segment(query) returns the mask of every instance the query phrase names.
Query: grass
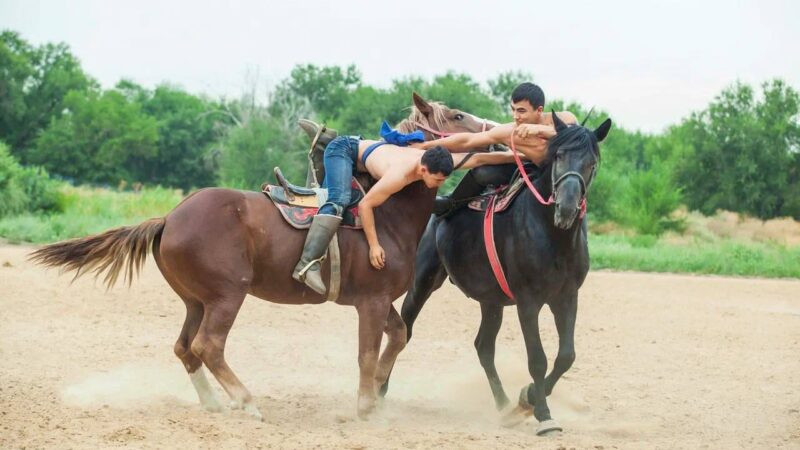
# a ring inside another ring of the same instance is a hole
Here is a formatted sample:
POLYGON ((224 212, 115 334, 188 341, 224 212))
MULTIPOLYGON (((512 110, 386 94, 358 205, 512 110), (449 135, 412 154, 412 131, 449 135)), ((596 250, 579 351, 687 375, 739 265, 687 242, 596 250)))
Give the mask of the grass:
MULTIPOLYGON (((590 233, 590 251, 593 269, 607 269, 652 272, 667 272, 768 277, 785 277, 800 278, 800 247, 727 238, 717 239, 696 238, 682 242, 672 242, 652 236, 626 236, 620 233, 590 233)), ((137 224, 146 219, 165 215, 183 199, 180 191, 161 188, 148 188, 136 193, 64 185, 61 194, 61 213, 46 215, 21 215, 0 219, 0 236, 13 243, 46 243, 98 233, 114 227, 137 224)))
POLYGON ((648 272, 667 272, 784 278, 782 277, 800 278, 800 247, 788 247, 783 245, 770 243, 744 242, 727 239, 710 242, 698 240, 687 244, 679 244, 667 243, 652 236, 641 236, 627 237, 616 235, 590 235, 590 252, 592 269, 630 270, 648 272))
POLYGON ((95 234, 110 228, 136 224, 148 218, 163 216, 178 204, 183 197, 180 191, 162 188, 147 188, 137 192, 122 192, 105 189, 80 187, 73 187, 66 185, 61 190, 60 209, 64 212, 45 215, 24 214, 0 219, 0 236, 12 243, 28 242, 33 243, 44 243, 95 234))

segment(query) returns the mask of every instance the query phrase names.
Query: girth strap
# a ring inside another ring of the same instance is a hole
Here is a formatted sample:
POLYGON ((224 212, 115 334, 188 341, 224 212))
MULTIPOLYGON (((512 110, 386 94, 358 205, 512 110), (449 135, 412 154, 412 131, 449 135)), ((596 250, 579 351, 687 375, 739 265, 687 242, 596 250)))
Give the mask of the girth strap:
POLYGON ((484 221, 484 238, 487 255, 493 272, 498 283, 501 289, 508 298, 513 301, 514 296, 510 289, 496 250, 494 239, 493 225, 494 211, 494 206, 496 195, 493 195, 489 200, 485 214, 484 221))
POLYGON ((331 240, 328 251, 330 258, 330 277, 328 293, 325 301, 335 302, 338 298, 340 294, 341 282, 341 262, 340 251, 338 241, 338 233, 336 233, 331 240))

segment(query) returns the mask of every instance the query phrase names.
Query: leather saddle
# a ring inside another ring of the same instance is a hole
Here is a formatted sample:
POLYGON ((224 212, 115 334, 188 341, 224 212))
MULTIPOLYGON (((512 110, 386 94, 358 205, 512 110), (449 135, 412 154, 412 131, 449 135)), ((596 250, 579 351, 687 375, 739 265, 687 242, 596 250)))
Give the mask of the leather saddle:
MULTIPOLYGON (((496 213, 502 212, 509 208, 522 189, 525 184, 523 179, 520 174, 518 169, 512 176, 508 184, 486 191, 479 197, 469 202, 468 207, 473 210, 485 212, 492 198, 494 198, 493 203, 493 212, 496 213)), ((525 166, 527 173, 531 179, 536 179, 540 174, 540 169, 534 166, 525 166)))
MULTIPOLYGON (((289 224, 298 229, 306 229, 310 227, 313 217, 321 206, 327 201, 327 189, 321 188, 310 188, 298 186, 290 183, 283 175, 279 167, 274 167, 274 174, 278 185, 272 185, 265 182, 262 186, 262 191, 275 205, 289 224)), ((356 178, 353 178, 351 184, 351 201, 344 211, 342 226, 360 229, 362 225, 358 214, 358 204, 363 198, 366 192, 356 178)))

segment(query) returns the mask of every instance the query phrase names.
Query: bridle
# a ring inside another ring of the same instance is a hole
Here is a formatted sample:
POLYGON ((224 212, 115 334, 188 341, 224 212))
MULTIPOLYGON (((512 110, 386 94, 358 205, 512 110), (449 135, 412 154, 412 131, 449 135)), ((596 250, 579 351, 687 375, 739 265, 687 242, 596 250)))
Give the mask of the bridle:
MULTIPOLYGON (((510 142, 513 155, 521 176, 529 189, 537 200, 543 205, 547 206, 556 203, 555 195, 559 184, 567 178, 571 176, 577 177, 580 183, 581 189, 580 214, 580 219, 585 216, 587 208, 586 196, 587 192, 587 184, 581 173, 574 171, 570 171, 566 172, 556 179, 553 179, 556 165, 554 161, 551 167, 551 180, 552 184, 550 196, 546 201, 533 184, 525 171, 520 158, 515 148, 514 137, 516 126, 512 129, 510 142)), ((595 168, 593 168, 590 178, 590 183, 594 176, 595 168)))

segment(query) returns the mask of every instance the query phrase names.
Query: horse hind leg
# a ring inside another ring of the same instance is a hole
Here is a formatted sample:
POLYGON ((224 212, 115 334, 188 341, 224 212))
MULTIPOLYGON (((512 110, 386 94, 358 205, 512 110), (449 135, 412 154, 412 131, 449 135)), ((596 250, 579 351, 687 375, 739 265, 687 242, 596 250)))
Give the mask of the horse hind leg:
POLYGON ((179 337, 174 346, 174 352, 182 362, 198 395, 201 405, 209 412, 219 412, 222 408, 221 404, 209 382, 203 369, 203 362, 191 350, 191 344, 197 333, 203 317, 204 312, 203 303, 186 296, 182 296, 186 309, 186 317, 179 337))
POLYGON ((263 420, 263 416, 255 405, 251 394, 228 365, 224 357, 224 351, 226 340, 238 312, 244 300, 245 294, 244 292, 216 297, 215 302, 204 302, 204 315, 198 331, 191 344, 191 352, 201 359, 230 397, 232 409, 241 409, 259 420, 263 420))
POLYGON ((474 343, 479 359, 481 365, 484 369, 491 388, 497 409, 502 411, 509 403, 509 399, 505 392, 495 366, 495 355, 496 339, 502 323, 503 317, 503 306, 498 304, 481 303, 481 321, 478 333, 474 343))

